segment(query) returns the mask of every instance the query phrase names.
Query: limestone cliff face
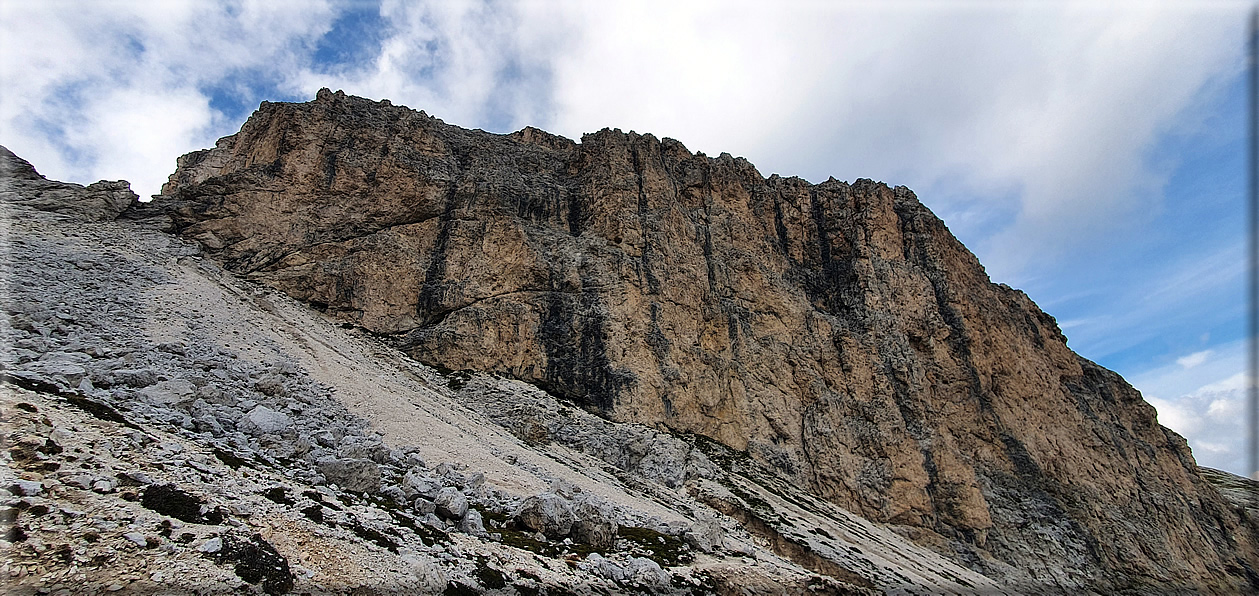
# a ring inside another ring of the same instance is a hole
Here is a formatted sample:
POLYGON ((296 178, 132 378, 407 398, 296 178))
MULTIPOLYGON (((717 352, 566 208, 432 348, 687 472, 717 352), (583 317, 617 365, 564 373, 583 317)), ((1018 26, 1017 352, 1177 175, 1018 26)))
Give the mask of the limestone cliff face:
POLYGON ((710 437, 752 457, 817 494, 874 520, 900 524, 905 533, 995 575, 1064 588, 1192 587, 1226 592, 1259 585, 1252 527, 1200 477, 1184 440, 1156 423, 1154 410, 1121 377, 1072 353, 1056 324, 1020 291, 991 283, 977 260, 908 189, 865 180, 820 182, 761 175, 746 159, 690 153, 679 141, 606 129, 575 142, 530 128, 506 136, 465 130, 413 110, 325 91, 309 104, 264 103, 237 134, 182 158, 158 202, 182 235, 200 240, 228 269, 257 279, 367 329, 394 337, 414 358, 447 368, 494 371, 526 380, 617 421, 637 421, 710 437))

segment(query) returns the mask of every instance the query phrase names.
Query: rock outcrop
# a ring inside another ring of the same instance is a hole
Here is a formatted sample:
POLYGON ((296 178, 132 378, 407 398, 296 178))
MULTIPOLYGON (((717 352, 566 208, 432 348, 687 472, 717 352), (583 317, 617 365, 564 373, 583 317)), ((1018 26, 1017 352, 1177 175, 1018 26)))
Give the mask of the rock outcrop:
POLYGON ((601 419, 521 382, 486 374, 438 372, 281 294, 233 276, 203 257, 199 245, 155 230, 150 219, 79 218, 80 203, 95 201, 90 188, 62 183, 56 202, 32 205, 20 179, 3 168, 0 249, 0 429, 4 444, 0 478, 0 567, 7 594, 474 594, 854 594, 884 591, 953 594, 996 590, 995 583, 885 529, 785 485, 773 489, 795 501, 769 506, 767 488, 737 474, 720 472, 692 443, 646 427, 601 419), (548 538, 514 517, 533 497, 561 499, 570 515, 567 535, 548 538), (547 441, 519 439, 513 409, 547 430, 547 441), (746 516, 755 502, 766 522, 749 530, 704 502, 746 516), (706 483, 695 497, 677 487, 678 476, 706 483), (631 448, 632 458, 613 449, 611 440, 631 448))
POLYGON ((1192 589, 1225 592, 1259 588, 1255 527, 1200 476, 1184 439, 1157 424, 1154 410, 1119 376, 1073 353, 1054 320, 1018 290, 991 283, 978 261, 908 189, 865 180, 811 184, 798 178, 764 177, 746 159, 690 153, 678 140, 605 129, 574 142, 530 127, 507 136, 464 130, 407 108, 322 90, 313 103, 264 103, 238 133, 183 158, 155 205, 133 208, 132 217, 160 213, 179 234, 199 241, 227 270, 257 280, 392 341, 418 360, 444 369, 490 371, 532 383, 607 418, 710 438, 816 495, 873 520, 899 525, 905 535, 1012 585, 1112 591, 1192 589))
POLYGON ((91 221, 113 221, 125 210, 135 204, 138 198, 126 181, 99 181, 86 187, 76 184, 49 180, 35 170, 30 163, 14 154, 5 147, 0 146, 0 197, 0 203, 27 206, 39 210, 59 213, 91 221))

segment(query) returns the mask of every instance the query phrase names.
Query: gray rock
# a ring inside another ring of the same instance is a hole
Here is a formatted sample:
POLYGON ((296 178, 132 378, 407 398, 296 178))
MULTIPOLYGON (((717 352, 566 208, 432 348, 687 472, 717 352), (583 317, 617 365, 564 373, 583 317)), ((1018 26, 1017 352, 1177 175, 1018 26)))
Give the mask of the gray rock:
POLYGON ((197 547, 197 551, 204 553, 218 553, 222 548, 222 539, 218 537, 214 537, 207 540, 197 547))
POLYGON ((439 491, 434 501, 437 514, 452 520, 462 519, 468 513, 468 502, 466 497, 457 489, 453 487, 446 487, 439 491))
POLYGON ((62 483, 69 486, 81 489, 89 489, 95 480, 93 476, 85 474, 78 474, 63 478, 62 483))
POLYGON ((629 560, 626 566, 627 577, 630 583, 649 588, 662 588, 670 585, 670 574, 665 571, 653 560, 637 557, 629 560))
POLYGON ((153 405, 166 406, 179 404, 192 401, 195 397, 195 388, 192 383, 184 379, 173 379, 153 384, 142 389, 139 393, 144 400, 153 405))
POLYGON ((348 443, 340 446, 337 450, 337 457, 345 459, 372 459, 367 448, 362 445, 355 443, 348 443))
POLYGON ((63 360, 38 360, 24 365, 27 371, 34 372, 45 380, 69 388, 77 387, 88 372, 84 367, 76 363, 63 360))
POLYGON ((415 576, 417 584, 416 589, 417 593, 433 594, 440 593, 448 587, 448 581, 439 564, 435 561, 427 557, 422 557, 412 554, 401 556, 402 562, 406 565, 408 570, 415 576))
POLYGON ((381 489, 379 494, 388 498, 398 503, 404 503, 407 501, 407 497, 403 490, 398 485, 391 485, 381 489))
POLYGON ((317 465, 318 472, 325 476, 328 482, 336 484, 346 490, 358 492, 377 492, 380 488, 380 471, 378 465, 369 460, 357 459, 330 459, 320 461, 317 465))
POLYGON ((701 511, 697 516, 696 521, 684 534, 684 540, 689 545, 704 552, 712 552, 723 546, 725 537, 724 531, 718 519, 701 511))
POLYGON ((276 375, 267 375, 257 379, 254 383, 254 388, 261 393, 270 396, 285 396, 288 394, 284 384, 283 377, 276 375))
POLYGON ((480 512, 474 509, 468 509, 459 526, 460 531, 475 536, 485 536, 486 532, 480 512))
POLYGON ((135 388, 145 388, 158 382, 158 377, 152 370, 146 369, 117 369, 111 372, 115 383, 135 388))
POLYGON ((546 493, 526 498, 513 514, 513 518, 524 527, 543 534, 549 538, 561 538, 568 535, 571 530, 576 518, 568 501, 554 493, 546 493))
POLYGON ((36 496, 42 493, 44 488, 41 482, 18 479, 10 486, 10 491, 19 496, 36 496))
POLYGON ((437 494, 442 488, 442 484, 438 479, 430 477, 418 470, 412 469, 405 474, 401 488, 410 496, 423 496, 430 499, 435 498, 437 494))
POLYGON ((432 514, 436 512, 436 507, 433 501, 423 498, 417 498, 414 503, 413 506, 416 512, 422 515, 432 514))
POLYGON ((292 419, 286 414, 272 410, 264 406, 259 405, 250 410, 245 416, 242 422, 243 429, 255 435, 277 435, 292 426, 292 419))
POLYGON ((129 541, 141 547, 147 547, 148 542, 146 537, 142 534, 138 532, 130 532, 123 534, 123 537, 129 541))
POLYGON ((424 515, 423 522, 431 527, 443 530, 447 529, 446 523, 434 513, 428 513, 424 515))
POLYGON ((576 541, 591 545, 592 547, 604 549, 612 547, 615 543, 619 528, 611 507, 605 504, 586 499, 576 503, 573 509, 575 520, 571 529, 570 536, 576 541))

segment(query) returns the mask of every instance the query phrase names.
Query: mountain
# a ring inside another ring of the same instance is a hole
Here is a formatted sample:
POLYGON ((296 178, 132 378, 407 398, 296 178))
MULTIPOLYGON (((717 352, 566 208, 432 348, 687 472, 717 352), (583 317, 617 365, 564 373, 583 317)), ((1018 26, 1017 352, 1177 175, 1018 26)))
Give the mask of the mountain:
MULTIPOLYGON (((32 198, 44 180, 27 167, 9 166, 5 204, 30 215, 22 233, 48 239, 38 251, 51 253, 23 281, 53 270, 84 277, 54 238, 84 226, 110 230, 78 243, 101 242, 162 275, 91 278, 92 288, 131 287, 148 335, 112 337, 167 378, 148 384, 118 380, 118 369, 65 371, 39 363, 80 359, 29 322, 33 306, 9 316, 28 352, 6 365, 13 390, 109 405, 127 422, 176 420, 169 430, 196 449, 262 461, 289 495, 322 488, 366 508, 410 510, 499 563, 487 568, 516 580, 494 588, 476 569, 447 565, 451 551, 394 524, 391 536, 419 540, 425 569, 446 575, 445 589, 555 590, 577 584, 602 590, 793 593, 800 590, 959 593, 1238 593, 1259 589, 1256 525, 1244 501, 1254 490, 1243 480, 1198 469, 1183 438, 1157 424, 1154 410, 1119 376, 1071 352, 1054 320, 1018 291, 989 281, 980 263, 908 189, 870 181, 809 183, 797 178, 763 177, 746 159, 690 153, 679 141, 606 129, 575 142, 530 127, 507 136, 464 130, 414 110, 323 90, 308 104, 264 103, 238 133, 182 158, 159 198, 104 214, 64 215, 91 194, 80 186, 49 205, 32 198), (467 528, 466 515, 433 512, 438 494, 416 493, 418 485, 457 492, 501 527, 497 540, 467 528), (534 523, 528 508, 581 509, 582 528, 610 521, 615 541, 534 523), (508 568, 551 565, 545 556, 588 554, 568 565, 573 575, 532 580, 508 568), (649 535, 688 555, 643 557, 632 539, 649 535), (149 399, 152 387, 188 378, 184 399, 149 399), (224 350, 255 364, 215 378, 224 350), (563 540, 600 549, 545 548, 563 540), (356 430, 320 439, 326 425, 356 430), (409 461, 453 461, 443 471, 409 461), (161 349, 182 340, 183 360, 161 349), (232 390, 210 400, 222 376, 232 390), (140 288, 169 286, 163 299, 140 288)), ((272 524, 271 549, 291 561, 307 552, 272 524)), ((109 309, 60 322, 101 321, 94 328, 135 327, 109 309)), ((208 495, 234 495, 220 480, 180 476, 208 495)), ((263 510, 266 486, 243 490, 263 510)), ((57 303, 52 294, 37 293, 23 304, 57 303)))

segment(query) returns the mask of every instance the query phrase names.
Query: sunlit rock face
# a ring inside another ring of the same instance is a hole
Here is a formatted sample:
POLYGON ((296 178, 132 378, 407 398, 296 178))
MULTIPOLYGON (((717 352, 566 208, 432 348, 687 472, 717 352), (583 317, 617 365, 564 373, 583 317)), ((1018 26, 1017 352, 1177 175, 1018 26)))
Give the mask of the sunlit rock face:
POLYGON ((505 136, 463 129, 411 109, 322 90, 313 103, 264 103, 237 134, 182 158, 157 204, 181 235, 198 240, 229 270, 258 280, 363 328, 389 337, 415 358, 447 369, 489 371, 528 381, 608 418, 705 436, 740 451, 815 494, 874 520, 898 524, 913 540, 956 555, 974 569, 1066 588, 1121 589, 1190 587, 1229 592, 1257 582, 1253 529, 1201 478, 1183 438, 1157 424, 1154 410, 1121 377, 1071 352, 1054 320, 1018 290, 990 282, 979 262, 908 189, 866 180, 821 182, 762 175, 742 157, 693 155, 677 140, 605 129, 574 142, 530 127, 505 136))

